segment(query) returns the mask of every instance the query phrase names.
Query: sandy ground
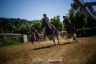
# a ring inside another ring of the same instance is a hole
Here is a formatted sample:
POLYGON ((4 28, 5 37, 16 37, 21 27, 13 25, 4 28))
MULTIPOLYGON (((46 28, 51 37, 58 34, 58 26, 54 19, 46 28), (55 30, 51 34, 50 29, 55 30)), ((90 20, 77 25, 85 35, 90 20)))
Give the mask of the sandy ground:
POLYGON ((60 38, 60 42, 61 44, 54 46, 53 42, 48 40, 43 42, 35 42, 34 44, 30 43, 29 43, 22 45, 15 45, 3 47, 0 48, 0 64, 96 64, 96 37, 94 36, 95 37, 79 38, 78 37, 78 42, 76 42, 71 39, 64 39, 60 38))

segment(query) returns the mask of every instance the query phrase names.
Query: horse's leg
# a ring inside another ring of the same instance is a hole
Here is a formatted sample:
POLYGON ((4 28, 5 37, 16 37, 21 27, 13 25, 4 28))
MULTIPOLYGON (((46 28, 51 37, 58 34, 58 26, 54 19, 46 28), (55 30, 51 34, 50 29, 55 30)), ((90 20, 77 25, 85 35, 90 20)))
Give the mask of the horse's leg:
POLYGON ((76 40, 77 43, 77 40, 75 36, 74 35, 73 33, 72 37, 73 35, 73 40, 76 40))
POLYGON ((54 43, 54 45, 56 45, 54 37, 52 35, 52 39, 54 43))
POLYGON ((34 40, 35 42, 37 38, 36 37, 35 32, 34 34, 34 40))
POLYGON ((69 34, 67 32, 66 36, 68 40, 69 37, 69 34))
POLYGON ((45 27, 44 26, 43 33, 43 37, 45 40, 46 36, 45 31, 45 27))
POLYGON ((56 36, 59 44, 60 44, 59 38, 57 34, 56 36))
POLYGON ((69 39, 71 35, 69 34, 67 34, 68 39, 69 39))
POLYGON ((32 43, 36 40, 35 35, 33 32, 31 36, 31 41, 32 43))
POLYGON ((68 39, 71 38, 71 34, 69 33, 67 33, 67 37, 68 39))

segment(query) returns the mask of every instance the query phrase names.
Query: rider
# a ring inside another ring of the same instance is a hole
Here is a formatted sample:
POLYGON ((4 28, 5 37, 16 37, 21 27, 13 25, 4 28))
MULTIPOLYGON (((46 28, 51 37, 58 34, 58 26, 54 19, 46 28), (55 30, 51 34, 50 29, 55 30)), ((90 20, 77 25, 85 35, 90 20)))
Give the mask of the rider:
POLYGON ((71 21, 65 16, 63 16, 64 21, 63 19, 63 21, 64 27, 68 34, 72 34, 74 31, 74 27, 72 25, 71 21))
POLYGON ((46 14, 43 14, 43 18, 41 20, 41 24, 42 22, 41 28, 44 29, 45 24, 48 23, 49 19, 46 14))
POLYGON ((65 30, 68 31, 69 23, 70 25, 69 21, 66 16, 63 16, 63 20, 64 18, 63 22, 65 30))
POLYGON ((43 18, 41 20, 41 25, 42 23, 41 28, 43 29, 44 37, 45 39, 45 25, 48 23, 49 19, 46 14, 43 14, 43 18))
MULTIPOLYGON (((47 21, 49 21, 49 19, 46 14, 43 14, 43 18, 41 19, 41 23, 42 23, 41 27, 43 30, 44 35, 45 35, 45 25, 47 24, 50 28, 50 30, 51 28, 54 33, 58 33, 57 27, 56 29, 55 26, 47 21)), ((46 36, 44 36, 44 37, 45 37, 46 36)))

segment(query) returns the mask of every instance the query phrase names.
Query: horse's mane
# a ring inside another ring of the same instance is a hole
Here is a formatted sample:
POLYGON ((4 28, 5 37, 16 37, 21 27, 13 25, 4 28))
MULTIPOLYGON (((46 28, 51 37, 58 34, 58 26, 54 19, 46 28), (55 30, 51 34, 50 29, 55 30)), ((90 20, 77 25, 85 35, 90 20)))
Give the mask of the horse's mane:
POLYGON ((45 24, 45 31, 46 35, 52 35, 53 33, 52 26, 51 28, 50 24, 45 24))

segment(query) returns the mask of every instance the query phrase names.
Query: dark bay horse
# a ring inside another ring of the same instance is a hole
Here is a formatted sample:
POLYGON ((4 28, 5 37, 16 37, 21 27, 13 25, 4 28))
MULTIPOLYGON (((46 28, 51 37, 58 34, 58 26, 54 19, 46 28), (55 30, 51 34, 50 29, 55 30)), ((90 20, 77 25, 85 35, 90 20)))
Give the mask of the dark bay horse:
POLYGON ((30 38, 31 42, 38 41, 39 41, 40 38, 39 33, 36 29, 32 27, 31 29, 32 33, 31 34, 31 40, 30 38))
POLYGON ((68 38, 73 38, 73 40, 75 40, 77 42, 76 36, 74 34, 78 33, 77 32, 76 28, 70 23, 67 24, 69 25, 65 28, 67 32, 68 36, 68 38))
POLYGON ((56 46, 55 39, 54 38, 56 37, 58 41, 59 45, 60 44, 58 35, 59 35, 58 31, 55 26, 50 23, 46 23, 44 26, 45 31, 44 29, 44 31, 45 35, 49 38, 47 39, 53 40, 53 41, 56 46))
POLYGON ((77 40, 75 36, 73 35, 77 33, 77 31, 74 24, 71 22, 67 16, 63 16, 64 21, 63 19, 63 21, 64 27, 67 32, 68 38, 73 38, 73 40, 76 40, 77 43, 77 40))
POLYGON ((77 31, 76 30, 73 26, 70 26, 66 28, 67 34, 68 34, 68 38, 73 38, 73 41, 74 39, 77 43, 76 35, 75 37, 74 33, 75 35, 77 31))

